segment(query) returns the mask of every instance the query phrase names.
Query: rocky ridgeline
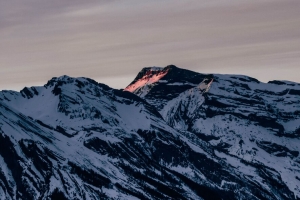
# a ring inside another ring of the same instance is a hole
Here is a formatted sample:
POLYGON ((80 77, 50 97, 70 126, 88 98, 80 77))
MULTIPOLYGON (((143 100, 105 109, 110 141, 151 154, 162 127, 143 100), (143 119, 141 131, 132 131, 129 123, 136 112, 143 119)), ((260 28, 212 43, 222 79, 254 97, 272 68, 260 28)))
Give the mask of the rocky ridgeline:
POLYGON ((0 91, 0 199, 300 199, 300 164, 299 151, 300 123, 300 84, 284 81, 274 81, 267 83, 262 83, 250 77, 237 75, 209 75, 178 68, 172 65, 164 68, 152 67, 143 69, 124 91, 114 89, 87 78, 74 78, 66 76, 51 79, 45 86, 25 88, 19 92, 9 91, 0 91))

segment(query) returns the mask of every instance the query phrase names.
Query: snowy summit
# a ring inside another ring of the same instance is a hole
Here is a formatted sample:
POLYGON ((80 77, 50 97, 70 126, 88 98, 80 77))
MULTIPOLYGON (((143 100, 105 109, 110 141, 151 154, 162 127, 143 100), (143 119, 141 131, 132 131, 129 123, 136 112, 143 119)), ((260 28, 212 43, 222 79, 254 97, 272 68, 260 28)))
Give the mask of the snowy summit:
POLYGON ((202 74, 170 65, 164 68, 150 67, 142 69, 134 80, 122 92, 88 78, 76 78, 65 76, 52 78, 43 86, 25 88, 19 92, 7 91, 0 91, 0 199, 210 199, 300 199, 300 145, 300 84, 286 81, 271 81, 265 84, 251 77, 236 75, 202 74))

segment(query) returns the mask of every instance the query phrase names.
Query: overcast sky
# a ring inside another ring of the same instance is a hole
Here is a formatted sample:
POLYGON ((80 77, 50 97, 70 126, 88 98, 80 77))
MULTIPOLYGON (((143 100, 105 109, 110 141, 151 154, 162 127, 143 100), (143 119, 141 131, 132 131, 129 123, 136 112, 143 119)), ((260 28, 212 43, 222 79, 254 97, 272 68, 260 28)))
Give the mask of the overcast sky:
POLYGON ((300 0, 152 0, 91 0, 0 0, 0 90, 5 89, 19 90, 25 86, 42 85, 55 76, 67 75, 77 77, 82 76, 91 78, 115 88, 125 88, 143 67, 152 66, 165 66, 173 63, 179 67, 205 73, 245 74, 266 82, 270 80, 288 80, 300 82, 300 0))

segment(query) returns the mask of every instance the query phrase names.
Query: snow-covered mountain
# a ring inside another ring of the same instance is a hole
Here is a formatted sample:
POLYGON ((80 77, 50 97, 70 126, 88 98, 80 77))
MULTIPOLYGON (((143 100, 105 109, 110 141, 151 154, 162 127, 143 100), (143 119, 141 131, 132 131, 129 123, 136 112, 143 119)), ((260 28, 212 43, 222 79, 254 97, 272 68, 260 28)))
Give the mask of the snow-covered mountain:
POLYGON ((164 68, 154 67, 142 69, 133 82, 123 90, 116 90, 87 78, 74 78, 66 76, 51 79, 48 83, 40 87, 25 88, 19 92, 9 91, 0 91, 0 199, 300 199, 300 159, 299 155, 300 119, 300 84, 284 81, 275 81, 268 83, 262 83, 250 77, 233 75, 208 75, 181 69, 172 65, 164 68))
MULTIPOLYGON (((267 83, 262 83, 250 77, 238 75, 205 75, 172 66, 168 66, 160 70, 169 72, 151 85, 140 85, 138 89, 131 91, 156 107, 168 124, 177 130, 186 131, 194 134, 211 145, 214 150, 215 155, 222 159, 241 173, 252 177, 252 181, 258 183, 262 188, 269 189, 266 183, 273 184, 279 181, 288 188, 295 196, 300 197, 300 181, 299 177, 300 163, 299 153, 300 147, 300 84, 286 81, 271 81, 267 83), (267 169, 267 173, 259 172, 261 166, 267 169), (162 95, 171 90, 173 94, 162 95)), ((137 77, 133 83, 145 79, 137 77)), ((156 73, 151 75, 155 77, 156 73)))

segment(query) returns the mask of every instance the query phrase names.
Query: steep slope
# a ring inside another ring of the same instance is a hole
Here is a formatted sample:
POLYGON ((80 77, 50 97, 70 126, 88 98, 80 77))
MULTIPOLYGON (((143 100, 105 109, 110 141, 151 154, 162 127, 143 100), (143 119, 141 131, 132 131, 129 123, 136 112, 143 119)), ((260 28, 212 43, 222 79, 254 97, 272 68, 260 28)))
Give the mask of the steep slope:
POLYGON ((164 68, 154 68, 157 70, 152 70, 152 68, 146 68, 142 69, 133 82, 126 87, 124 91, 129 91, 145 99, 149 103, 155 106, 160 111, 166 103, 170 100, 176 97, 181 93, 198 85, 205 77, 205 75, 201 74, 191 71, 183 69, 178 68, 174 65, 170 65, 164 68), (149 81, 145 82, 144 80, 148 80, 149 79, 156 81, 149 81), (138 84, 138 88, 134 87, 138 84))
POLYGON ((299 199, 300 172, 299 143, 299 84, 289 82, 275 81, 266 84, 249 77, 232 75, 206 75, 178 68, 172 65, 164 68, 144 68, 134 81, 124 91, 116 90, 87 78, 75 78, 64 76, 51 79, 45 86, 25 88, 19 92, 7 91, 0 92, 0 199, 299 199))
MULTIPOLYGON (((300 168, 299 148, 300 112, 300 84, 284 81, 272 81, 266 84, 246 76, 232 75, 208 75, 200 74, 171 66, 177 72, 174 74, 166 74, 158 81, 152 85, 147 86, 151 90, 148 90, 146 95, 142 96, 145 100, 156 107, 169 125, 179 130, 189 132, 206 141, 211 145, 214 150, 215 155, 234 167, 243 174, 248 175, 253 177, 253 181, 262 185, 269 184, 269 190, 273 193, 277 193, 271 186, 278 185, 284 185, 297 196, 300 197, 300 180, 298 175, 300 168), (181 87, 170 97, 164 94, 174 84, 181 87), (208 80, 205 88, 202 87, 204 79, 208 80), (188 74, 189 76, 179 76, 176 74, 188 74), (264 173, 260 170, 265 167, 264 173), (176 83, 172 82, 176 79, 176 83)), ((170 69, 170 65, 162 70, 170 69)), ((135 90, 133 93, 139 94, 135 90)))
MULTIPOLYGON (((107 86, 86 78, 73 78, 66 76, 51 79, 44 87, 24 88, 21 92, 5 91, 0 92, 0 195, 2 199, 258 199, 272 199, 276 198, 285 199, 290 199, 294 198, 287 187, 279 180, 275 186, 268 183, 259 183, 252 181, 252 176, 242 173, 216 156, 210 144, 188 131, 179 131, 169 126, 155 108, 142 99, 130 93, 112 89, 107 86), (270 188, 279 192, 273 193, 270 188)), ((267 168, 261 167, 261 173, 270 173, 267 168)))
POLYGON ((97 83, 91 79, 81 78, 75 79, 67 76, 63 76, 58 78, 54 78, 47 83, 44 87, 38 87, 24 88, 20 93, 14 92, 4 91, 0 94, 0 98, 3 102, 24 114, 40 121, 53 128, 60 127, 59 129, 66 129, 70 131, 65 133, 70 136, 76 135, 84 127, 96 126, 99 124, 105 128, 113 128, 117 127, 129 131, 133 129, 150 129, 150 122, 156 118, 161 118, 160 114, 151 106, 141 99, 130 93, 114 90, 105 85, 97 83), (148 116, 151 120, 146 120, 148 116))

